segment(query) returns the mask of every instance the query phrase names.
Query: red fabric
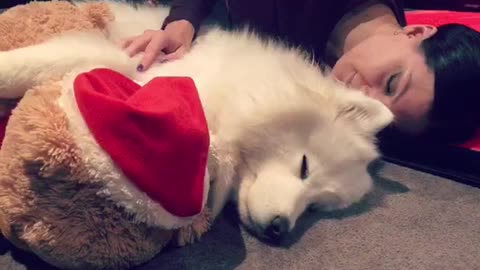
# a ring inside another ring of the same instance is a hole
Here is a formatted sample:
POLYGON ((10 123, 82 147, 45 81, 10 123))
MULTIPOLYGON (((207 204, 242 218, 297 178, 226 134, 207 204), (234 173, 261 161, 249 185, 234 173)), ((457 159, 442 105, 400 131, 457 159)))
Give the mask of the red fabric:
POLYGON ((128 178, 140 189, 162 205, 171 214, 182 217, 195 215, 201 211, 204 187, 204 181, 209 144, 209 134, 204 112, 194 82, 189 78, 177 77, 157 78, 142 87, 117 72, 107 69, 96 69, 79 75, 74 82, 75 96, 81 113, 97 142, 107 153, 128 178))
MULTIPOLYGON (((439 26, 444 24, 453 23, 463 24, 472 28, 480 32, 480 13, 470 12, 439 11, 412 11, 406 13, 407 24, 428 24, 436 26, 439 26)), ((479 130, 474 138, 465 143, 459 146, 465 148, 475 151, 480 151, 480 122, 479 124, 479 130)))
POLYGON ((480 13, 470 12, 439 11, 411 11, 406 13, 407 24, 428 24, 438 26, 445 24, 452 23, 464 24, 480 32, 480 13))
POLYGON ((480 129, 479 129, 474 137, 470 140, 465 143, 460 145, 461 147, 468 148, 468 149, 480 152, 480 129))
POLYGON ((6 126, 8 122, 9 118, 9 116, 8 116, 0 119, 0 149, 3 144, 3 141, 5 136, 6 126))

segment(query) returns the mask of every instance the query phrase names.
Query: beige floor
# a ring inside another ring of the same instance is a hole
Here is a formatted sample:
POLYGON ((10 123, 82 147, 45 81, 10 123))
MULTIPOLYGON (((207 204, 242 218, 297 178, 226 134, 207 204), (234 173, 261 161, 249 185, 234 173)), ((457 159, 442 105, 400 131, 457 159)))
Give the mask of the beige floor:
MULTIPOLYGON (((202 242, 187 248, 169 250, 147 264, 137 268, 143 270, 176 269, 255 269, 278 270, 282 269, 363 270, 414 270, 461 270, 480 269, 480 190, 451 181, 390 164, 386 164, 379 169, 375 191, 365 202, 346 212, 324 215, 314 215, 303 218, 289 243, 283 247, 273 247, 260 242, 246 233, 236 224, 234 214, 229 214, 220 220, 202 242)), ((13 249, 4 240, 0 242, 0 270, 41 269, 51 269, 33 257, 13 249)))

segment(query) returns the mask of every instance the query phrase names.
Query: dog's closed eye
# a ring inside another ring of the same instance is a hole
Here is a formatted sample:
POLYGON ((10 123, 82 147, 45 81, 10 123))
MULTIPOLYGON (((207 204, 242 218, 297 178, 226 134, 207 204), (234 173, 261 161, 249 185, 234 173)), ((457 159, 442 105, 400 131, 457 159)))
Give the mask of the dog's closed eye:
POLYGON ((301 165, 300 173, 300 177, 302 180, 306 180, 304 179, 308 178, 309 174, 308 160, 306 155, 303 155, 301 165))

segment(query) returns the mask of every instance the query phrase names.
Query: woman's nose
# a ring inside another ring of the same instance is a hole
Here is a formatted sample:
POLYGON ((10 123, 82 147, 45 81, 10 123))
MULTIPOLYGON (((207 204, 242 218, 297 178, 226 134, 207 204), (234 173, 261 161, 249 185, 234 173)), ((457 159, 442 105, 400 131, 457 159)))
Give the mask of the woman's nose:
POLYGON ((369 92, 369 89, 370 87, 366 80, 362 77, 362 75, 357 72, 350 81, 349 86, 353 88, 361 91, 365 93, 369 92))

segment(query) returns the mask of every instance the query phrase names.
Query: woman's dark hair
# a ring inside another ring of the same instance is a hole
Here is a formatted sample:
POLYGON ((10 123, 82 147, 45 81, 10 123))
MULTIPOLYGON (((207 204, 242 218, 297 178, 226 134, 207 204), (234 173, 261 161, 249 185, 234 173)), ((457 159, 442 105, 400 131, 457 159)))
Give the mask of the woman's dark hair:
POLYGON ((429 123, 425 135, 433 140, 452 143, 466 140, 473 135, 476 129, 480 127, 480 33, 466 26, 458 24, 449 24, 438 27, 437 33, 422 42, 421 47, 425 55, 427 64, 434 73, 434 98, 429 117, 429 123))

